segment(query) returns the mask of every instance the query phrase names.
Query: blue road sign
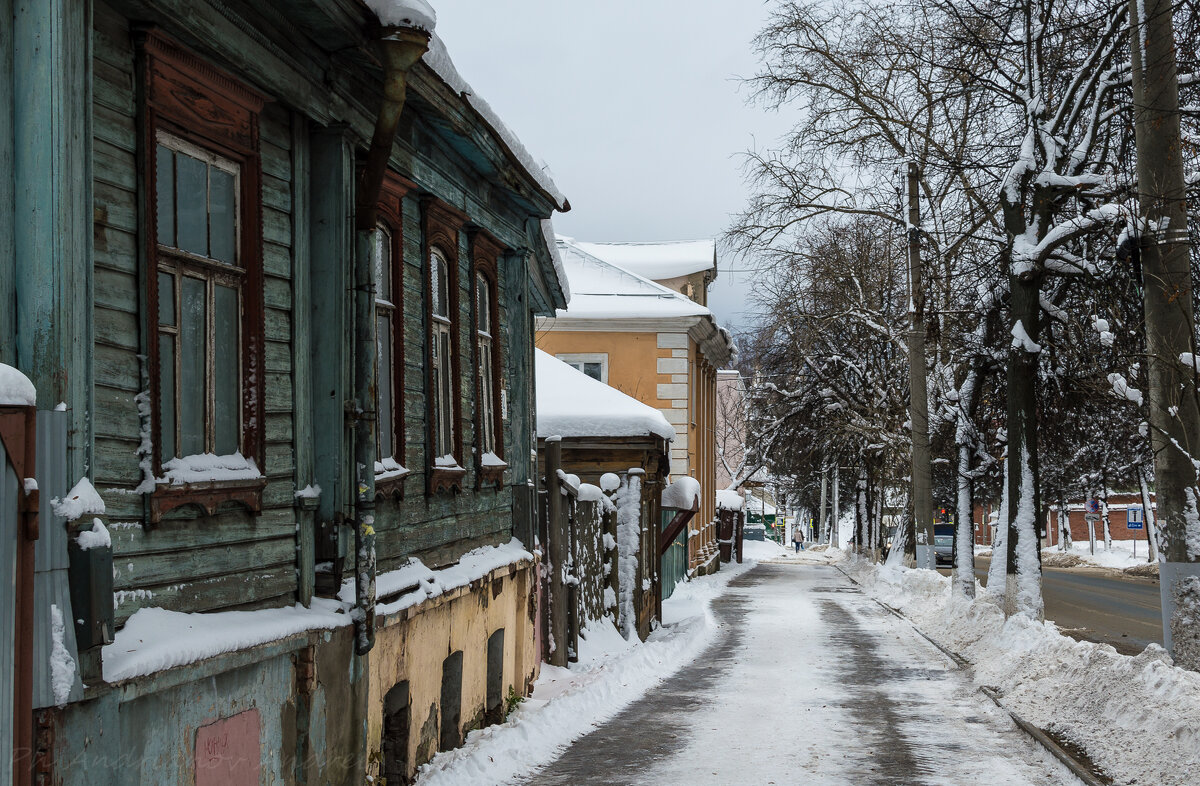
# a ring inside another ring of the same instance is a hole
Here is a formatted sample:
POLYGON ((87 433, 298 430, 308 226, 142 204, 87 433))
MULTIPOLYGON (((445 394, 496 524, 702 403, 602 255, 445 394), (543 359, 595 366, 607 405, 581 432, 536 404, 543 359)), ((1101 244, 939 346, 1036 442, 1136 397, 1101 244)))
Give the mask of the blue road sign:
POLYGON ((1132 530, 1140 530, 1144 529, 1143 508, 1131 506, 1127 508, 1127 529, 1132 530))

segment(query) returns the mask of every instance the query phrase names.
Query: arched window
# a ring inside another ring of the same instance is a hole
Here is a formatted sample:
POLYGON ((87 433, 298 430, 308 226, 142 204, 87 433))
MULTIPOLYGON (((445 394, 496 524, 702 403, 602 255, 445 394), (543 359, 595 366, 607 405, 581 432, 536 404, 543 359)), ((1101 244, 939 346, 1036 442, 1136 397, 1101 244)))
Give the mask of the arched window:
POLYGON ((455 447, 454 432, 454 392, 453 375, 454 371, 453 312, 450 294, 451 278, 448 259, 441 250, 435 247, 431 249, 429 262, 431 313, 432 384, 434 401, 433 448, 436 463, 445 463, 446 457, 457 458, 453 456, 455 447))

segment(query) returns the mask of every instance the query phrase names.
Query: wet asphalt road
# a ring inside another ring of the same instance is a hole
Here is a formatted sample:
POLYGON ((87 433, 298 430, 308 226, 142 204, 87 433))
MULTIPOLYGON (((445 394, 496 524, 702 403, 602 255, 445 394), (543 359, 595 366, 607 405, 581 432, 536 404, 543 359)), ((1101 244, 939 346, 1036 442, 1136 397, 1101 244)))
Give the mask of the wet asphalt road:
MULTIPOLYGON (((1110 644, 1123 654, 1138 654, 1150 643, 1162 644, 1161 608, 1158 582, 1153 579, 1124 576, 1103 569, 1081 568, 1066 569, 1047 567, 1043 569, 1043 589, 1046 618, 1055 622, 1065 633, 1079 639, 1110 644)), ((985 586, 990 559, 977 557, 976 574, 985 586)))
POLYGON ((764 563, 734 580, 710 608, 717 628, 715 639, 700 656, 592 732, 574 741, 558 760, 523 782, 537 786, 747 784, 826 784, 830 786, 896 786, 902 784, 950 786, 1056 786, 1078 782, 1053 758, 1015 728, 1010 718, 976 690, 970 677, 915 632, 910 624, 887 613, 831 566, 764 563))

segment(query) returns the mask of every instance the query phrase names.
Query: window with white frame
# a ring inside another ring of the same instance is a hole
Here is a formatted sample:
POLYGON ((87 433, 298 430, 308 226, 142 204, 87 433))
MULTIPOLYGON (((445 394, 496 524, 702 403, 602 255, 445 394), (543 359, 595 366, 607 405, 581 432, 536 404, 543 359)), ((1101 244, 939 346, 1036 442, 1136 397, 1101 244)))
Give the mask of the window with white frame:
POLYGON ((498 456, 496 399, 495 382, 493 328, 494 306, 490 281, 483 273, 476 273, 476 351, 478 362, 478 389, 479 427, 478 448, 481 454, 491 453, 498 456))
POLYGON ((608 353, 564 353, 555 355, 557 358, 590 377, 607 384, 608 380, 608 353))
POLYGON ((430 253, 429 268, 430 272, 432 375, 434 403, 433 446, 435 457, 440 458, 453 455, 455 444, 454 440, 453 361, 453 343, 452 339, 453 321, 450 293, 450 276, 449 265, 445 255, 438 248, 433 248, 430 253))
POLYGON ((161 460, 208 453, 227 456, 242 450, 242 333, 244 268, 238 258, 240 173, 238 165, 212 152, 161 131, 156 137, 155 166, 158 388, 159 396, 159 443, 161 460))

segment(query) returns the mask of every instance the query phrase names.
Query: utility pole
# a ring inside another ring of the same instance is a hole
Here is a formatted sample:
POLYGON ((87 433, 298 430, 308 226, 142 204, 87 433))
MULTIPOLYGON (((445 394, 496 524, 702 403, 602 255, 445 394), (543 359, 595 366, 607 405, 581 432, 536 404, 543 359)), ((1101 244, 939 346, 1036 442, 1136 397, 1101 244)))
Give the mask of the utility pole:
POLYGON ((840 546, 840 522, 839 499, 839 472, 838 461, 835 459, 833 466, 831 510, 830 535, 830 543, 836 546, 840 546))
POLYGON ((1140 244, 1144 285, 1144 305, 1149 371, 1149 404, 1158 510, 1163 542, 1164 561, 1160 563, 1160 587, 1165 645, 1179 666, 1200 671, 1200 626, 1187 610, 1200 602, 1200 525, 1189 521, 1197 516, 1197 472, 1190 459, 1200 453, 1200 409, 1197 405, 1194 368, 1186 368, 1180 354, 1195 353, 1192 297, 1172 6, 1171 0, 1130 0, 1132 71, 1140 219, 1144 228, 1140 244))
POLYGON ((909 162, 907 170, 908 218, 907 223, 910 288, 910 329, 908 339, 910 371, 910 415, 912 446, 911 482, 915 549, 913 553, 917 568, 935 569, 933 509, 931 483, 931 460, 928 427, 928 400, 926 375, 925 328, 925 301, 921 278, 919 194, 919 170, 916 162, 909 162))

